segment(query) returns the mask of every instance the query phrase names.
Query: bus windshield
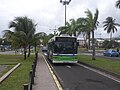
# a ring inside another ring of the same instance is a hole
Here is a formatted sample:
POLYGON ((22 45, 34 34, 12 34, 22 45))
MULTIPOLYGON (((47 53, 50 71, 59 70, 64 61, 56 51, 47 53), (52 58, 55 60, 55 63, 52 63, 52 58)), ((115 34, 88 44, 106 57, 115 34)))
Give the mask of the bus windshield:
POLYGON ((74 42, 55 42, 54 47, 54 53, 65 54, 76 54, 77 52, 77 44, 74 42))

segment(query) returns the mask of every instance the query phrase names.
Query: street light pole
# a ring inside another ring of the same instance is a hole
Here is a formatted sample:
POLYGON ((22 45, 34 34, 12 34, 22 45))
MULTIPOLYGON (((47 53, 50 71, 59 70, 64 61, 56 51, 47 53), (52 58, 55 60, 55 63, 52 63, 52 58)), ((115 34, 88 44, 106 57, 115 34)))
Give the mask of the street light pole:
POLYGON ((66 3, 65 5, 65 28, 66 26, 66 3))
POLYGON ((64 6, 65 4, 65 28, 66 26, 66 5, 70 5, 68 4, 72 1, 71 0, 67 1, 67 0, 64 1, 60 0, 60 4, 61 2, 64 6))

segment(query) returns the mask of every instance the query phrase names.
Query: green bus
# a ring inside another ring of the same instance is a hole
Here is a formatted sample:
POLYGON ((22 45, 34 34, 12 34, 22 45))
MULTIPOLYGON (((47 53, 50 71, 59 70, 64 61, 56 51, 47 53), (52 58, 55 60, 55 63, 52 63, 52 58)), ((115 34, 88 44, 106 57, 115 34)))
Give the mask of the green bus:
POLYGON ((78 61, 76 56, 77 56, 78 49, 77 51, 78 47, 77 38, 76 37, 68 36, 55 36, 49 40, 47 48, 47 56, 52 62, 53 63, 77 63, 77 61, 78 61))

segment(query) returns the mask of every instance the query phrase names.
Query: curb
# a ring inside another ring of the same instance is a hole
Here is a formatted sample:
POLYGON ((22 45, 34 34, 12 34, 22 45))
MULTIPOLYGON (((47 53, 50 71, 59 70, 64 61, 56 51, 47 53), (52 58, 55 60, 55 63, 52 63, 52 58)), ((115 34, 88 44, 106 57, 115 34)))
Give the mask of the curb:
POLYGON ((16 69, 22 64, 20 63, 19 63, 15 66, 5 74, 0 78, 0 84, 10 75, 14 70, 15 72, 15 68, 16 69))
POLYGON ((103 69, 93 66, 90 65, 80 61, 77 62, 81 64, 82 64, 88 67, 93 68, 102 72, 113 76, 120 79, 120 75, 117 74, 103 69))
POLYGON ((45 59, 47 58, 43 55, 44 58, 48 68, 53 78, 56 85, 58 89, 59 90, 63 90, 63 88, 61 84, 60 85, 60 81, 55 72, 52 66, 51 66, 49 61, 45 59))

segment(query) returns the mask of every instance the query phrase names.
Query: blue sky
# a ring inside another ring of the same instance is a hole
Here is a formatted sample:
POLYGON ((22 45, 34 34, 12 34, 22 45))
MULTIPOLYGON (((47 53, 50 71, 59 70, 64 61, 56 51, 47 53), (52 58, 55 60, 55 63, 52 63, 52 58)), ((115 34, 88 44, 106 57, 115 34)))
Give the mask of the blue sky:
MULTIPOLYGON (((2 31, 8 29, 9 22, 15 18, 13 17, 22 16, 27 16, 32 19, 38 24, 37 27, 37 32, 46 32, 47 34, 52 33, 53 33, 53 31, 48 29, 52 29, 56 27, 54 26, 58 27, 64 25, 64 7, 60 1, 58 0, 0 0, 0 13, 1 11, 0 18, 0 35, 1 37, 3 35, 2 31)), ((117 9, 115 6, 115 4, 116 0, 71 0, 70 4, 67 7, 67 21, 68 21, 73 18, 76 19, 80 17, 86 17, 85 13, 84 12, 88 9, 94 13, 96 8, 98 8, 99 12, 99 16, 98 20, 100 23, 98 27, 98 30, 95 31, 95 37, 101 37, 106 38, 104 37, 109 37, 109 34, 105 33, 107 32, 103 30, 103 24, 102 24, 105 19, 109 16, 110 16, 117 20, 115 21, 118 23, 120 23, 120 9, 117 9)), ((120 35, 120 28, 118 28, 118 32, 114 33, 113 37, 120 35)))

